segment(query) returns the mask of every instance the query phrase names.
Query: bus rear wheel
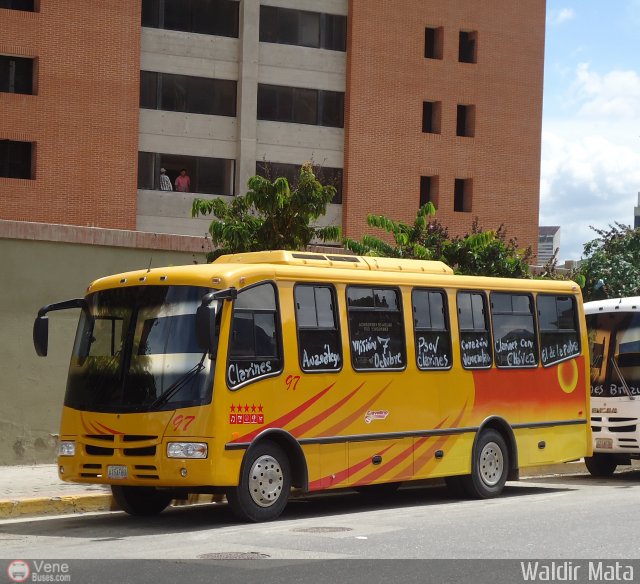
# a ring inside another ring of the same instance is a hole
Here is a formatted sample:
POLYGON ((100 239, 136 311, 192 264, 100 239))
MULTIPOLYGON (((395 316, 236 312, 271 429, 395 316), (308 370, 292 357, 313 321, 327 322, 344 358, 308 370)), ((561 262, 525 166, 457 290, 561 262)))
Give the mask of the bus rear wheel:
POLYGON ((484 499, 495 497, 501 493, 506 482, 509 466, 509 457, 507 445, 502 435, 495 430, 489 429, 482 432, 478 438, 473 453, 471 474, 460 478, 465 490, 471 498, 484 499))
POLYGON ((111 488, 114 499, 120 508, 128 514, 136 516, 147 516, 157 514, 161 512, 168 506, 172 499, 171 493, 160 491, 151 487, 143 487, 112 485, 111 488))
POLYGON ((243 521, 258 522, 274 520, 281 514, 287 503, 291 487, 291 476, 289 459, 283 449, 275 443, 270 441, 263 441, 248 451, 242 466, 239 484, 227 492, 227 498, 230 508, 237 517, 243 521))
POLYGON ((610 455, 598 453, 594 453, 592 457, 585 457, 585 465, 592 476, 603 477, 611 476, 615 471, 617 467, 617 463, 614 457, 610 455))

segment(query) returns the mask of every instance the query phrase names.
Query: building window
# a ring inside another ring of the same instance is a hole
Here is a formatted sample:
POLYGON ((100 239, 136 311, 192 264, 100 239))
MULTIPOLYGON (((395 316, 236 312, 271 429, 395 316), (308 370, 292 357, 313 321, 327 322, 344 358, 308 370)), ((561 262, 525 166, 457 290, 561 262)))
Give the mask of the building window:
MULTIPOLYGON (((287 179, 291 188, 297 188, 300 172, 301 165, 297 164, 278 163, 274 162, 260 161, 256 163, 256 174, 265 177, 272 181, 279 177, 283 177, 287 179)), ((336 194, 331 202, 333 204, 342 204, 343 169, 339 168, 321 167, 314 167, 314 171, 319 182, 323 185, 333 186, 336 190, 336 194)))
POLYGON ((454 182, 454 212, 472 212, 472 179, 462 179, 456 178, 454 182))
POLYGON ((420 370, 449 369, 452 363, 451 337, 447 309, 447 298, 444 291, 420 289, 415 289, 412 293, 412 302, 417 366, 420 370))
POLYGON ((434 28, 428 27, 425 30, 425 58, 434 59, 443 59, 443 27, 438 27, 434 28))
POLYGON ((352 365, 355 370, 403 370, 406 365, 406 356, 403 317, 399 291, 395 289, 389 289, 348 286, 347 291, 347 300, 349 332, 352 365))
POLYGON ((538 361, 538 354, 534 314, 534 305, 533 298, 527 294, 510 294, 492 292, 490 298, 494 345, 495 362, 497 367, 506 368, 528 368, 537 367, 538 361))
POLYGON ((303 371, 312 372, 336 372, 342 369, 342 352, 335 290, 332 286, 322 285, 300 285, 295 286, 294 291, 296 318, 298 333, 299 354, 300 366, 303 371))
POLYGON ((0 9, 4 8, 9 9, 27 11, 36 11, 37 7, 34 0, 0 0, 0 9))
POLYGON ((259 40, 263 42, 294 45, 340 51, 346 51, 346 17, 341 15, 335 15, 278 7, 260 5, 260 33, 259 40))
POLYGON ((542 364, 546 367, 576 356, 580 354, 580 343, 577 313, 575 298, 568 296, 538 295, 537 301, 540 335, 540 348, 542 364))
POLYGON ((228 116, 236 116, 236 102, 237 82, 233 80, 224 80, 145 71, 141 71, 140 108, 153 109, 201 114, 228 116))
POLYGON ((433 133, 438 134, 440 133, 441 119, 441 102, 425 101, 423 102, 422 129, 423 133, 433 133))
POLYGON ((484 294, 480 292, 459 292, 457 296, 458 320, 460 335, 460 342, 462 365, 466 369, 490 368, 492 363, 491 338, 488 323, 488 313, 486 309, 486 302, 484 294))
POLYGON ((0 92, 26 94, 33 94, 33 85, 34 59, 21 57, 0 55, 0 92))
POLYGON ((228 37, 239 38, 239 0, 142 0, 142 26, 156 28, 228 37))
POLYGON ((233 314, 229 344, 229 358, 227 370, 227 383, 230 389, 234 389, 260 378, 276 375, 282 370, 282 351, 280 339, 280 320, 275 286, 269 282, 241 290, 233 304, 233 314))
POLYGON ((477 31, 460 31, 459 38, 459 62, 466 63, 477 63, 477 31))
POLYGON ((342 128, 344 124, 344 93, 322 90, 259 84, 258 89, 257 107, 258 119, 263 120, 325 126, 342 128))
POLYGON ((473 137, 475 134, 475 106, 471 105, 457 105, 457 131, 456 129, 457 136, 468 137, 473 137))
POLYGON ((6 140, 0 140, 0 177, 24 179, 35 179, 34 173, 35 143, 6 140))
POLYGON ((439 176, 420 176, 420 207, 421 207, 430 202, 437 208, 438 204, 439 176))
POLYGON ((190 192, 232 196, 234 192, 234 183, 235 161, 227 159, 214 158, 143 152, 138 152, 138 189, 159 189, 160 168, 165 168, 175 191, 175 180, 182 169, 186 169, 190 179, 190 192))

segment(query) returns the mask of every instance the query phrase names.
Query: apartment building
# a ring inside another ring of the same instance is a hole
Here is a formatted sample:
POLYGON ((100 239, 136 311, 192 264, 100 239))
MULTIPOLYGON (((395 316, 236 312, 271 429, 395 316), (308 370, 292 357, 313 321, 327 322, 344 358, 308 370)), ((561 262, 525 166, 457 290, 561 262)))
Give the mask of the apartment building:
POLYGON ((106 0, 97 4, 79 0, 0 0, 0 180, 0 219, 195 235, 204 234, 208 221, 189 217, 193 196, 230 198, 244 193, 247 179, 256 173, 293 177, 306 159, 320 167, 322 181, 336 185, 337 195, 324 222, 339 223, 351 238, 366 232, 366 215, 373 212, 410 222, 421 204, 431 200, 451 234, 465 233, 476 216, 482 227, 495 228, 503 222, 522 245, 537 246, 545 0, 454 1, 414 0, 106 0), (189 193, 160 190, 161 167, 173 182, 183 167, 191 179, 189 193))
POLYGON ((548 263, 553 257, 556 250, 559 250, 560 246, 560 226, 540 226, 539 231, 538 252, 536 264, 542 266, 548 263))

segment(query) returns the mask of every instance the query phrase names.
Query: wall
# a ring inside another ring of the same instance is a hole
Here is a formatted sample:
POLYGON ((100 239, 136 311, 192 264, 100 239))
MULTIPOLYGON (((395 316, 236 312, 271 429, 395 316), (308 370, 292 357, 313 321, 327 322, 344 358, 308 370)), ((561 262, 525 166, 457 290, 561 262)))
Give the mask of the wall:
POLYGON ((2 269, 2 282, 0 286, 0 395, 0 465, 54 462, 56 442, 69 362, 79 310, 49 313, 49 354, 46 358, 36 357, 32 341, 33 322, 39 308, 50 303, 82 296, 89 282, 100 276, 150 266, 175 265, 206 261, 202 252, 203 238, 155 236, 124 231, 77 229, 67 227, 0 221, 0 265, 2 269), (36 240, 35 236, 49 240, 36 240))
POLYGON ((140 0, 104 0, 97 2, 82 0, 42 0, 39 12, 0 9, 0 53, 36 58, 36 95, 0 94, 0 139, 36 142, 34 180, 0 178, 0 218, 128 229, 135 228, 136 204, 140 39, 140 0))
MULTIPOLYGON (((256 173, 256 162, 264 161, 297 164, 310 160, 322 167, 343 168, 344 129, 257 120, 257 92, 259 83, 338 91, 345 91, 346 56, 343 52, 259 42, 260 0, 243 0, 240 7, 240 39, 227 38, 143 27, 141 35, 141 69, 146 70, 213 78, 238 80, 237 114, 236 118, 140 109, 140 151, 232 159, 236 160, 235 195, 245 195, 248 179, 256 173)), ((181 197, 174 193, 167 195, 157 191, 139 189, 136 229, 151 232, 191 234, 205 232, 203 220, 200 224, 190 219, 191 203, 195 196, 181 197)), ((262 4, 340 14, 347 14, 347 0, 270 0, 262 4)), ((341 205, 333 206, 320 224, 341 224, 341 205)))
POLYGON ((440 176, 437 218, 448 227, 451 235, 466 233, 476 215, 484 229, 495 228, 505 222, 509 236, 517 236, 521 246, 531 245, 535 253, 537 243, 545 17, 545 1, 535 0, 478 2, 474 0, 447 2, 408 0, 380 3, 367 0, 350 0, 345 148, 345 187, 343 199, 344 230, 348 236, 359 236, 364 230, 367 213, 385 214, 397 220, 412 221, 419 207, 420 176, 440 176), (453 186, 455 177, 473 179, 473 200, 471 212, 453 212, 453 186), (422 101, 442 101, 441 134, 422 133, 422 101), (456 105, 476 105, 475 137, 456 137, 456 105), (458 63, 458 36, 460 31, 477 31, 477 63, 458 63), (425 27, 444 27, 443 59, 424 58, 425 27))

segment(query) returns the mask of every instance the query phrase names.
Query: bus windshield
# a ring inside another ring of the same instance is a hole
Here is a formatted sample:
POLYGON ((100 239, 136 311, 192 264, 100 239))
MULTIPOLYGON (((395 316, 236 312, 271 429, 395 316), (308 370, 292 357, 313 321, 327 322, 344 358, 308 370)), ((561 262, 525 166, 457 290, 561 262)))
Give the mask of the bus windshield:
POLYGON ((88 309, 80 316, 71 362, 65 398, 65 406, 86 411, 115 412, 138 412, 154 410, 167 410, 204 404, 211 402, 212 392, 213 356, 208 355, 196 342, 196 310, 203 296, 211 291, 207 288, 188 286, 134 286, 97 292, 86 297, 88 309))
POLYGON ((589 333, 591 360, 591 396, 596 397, 623 397, 629 395, 636 396, 640 395, 640 312, 603 312, 586 316, 589 333), (629 392, 624 388, 626 383, 629 392))

